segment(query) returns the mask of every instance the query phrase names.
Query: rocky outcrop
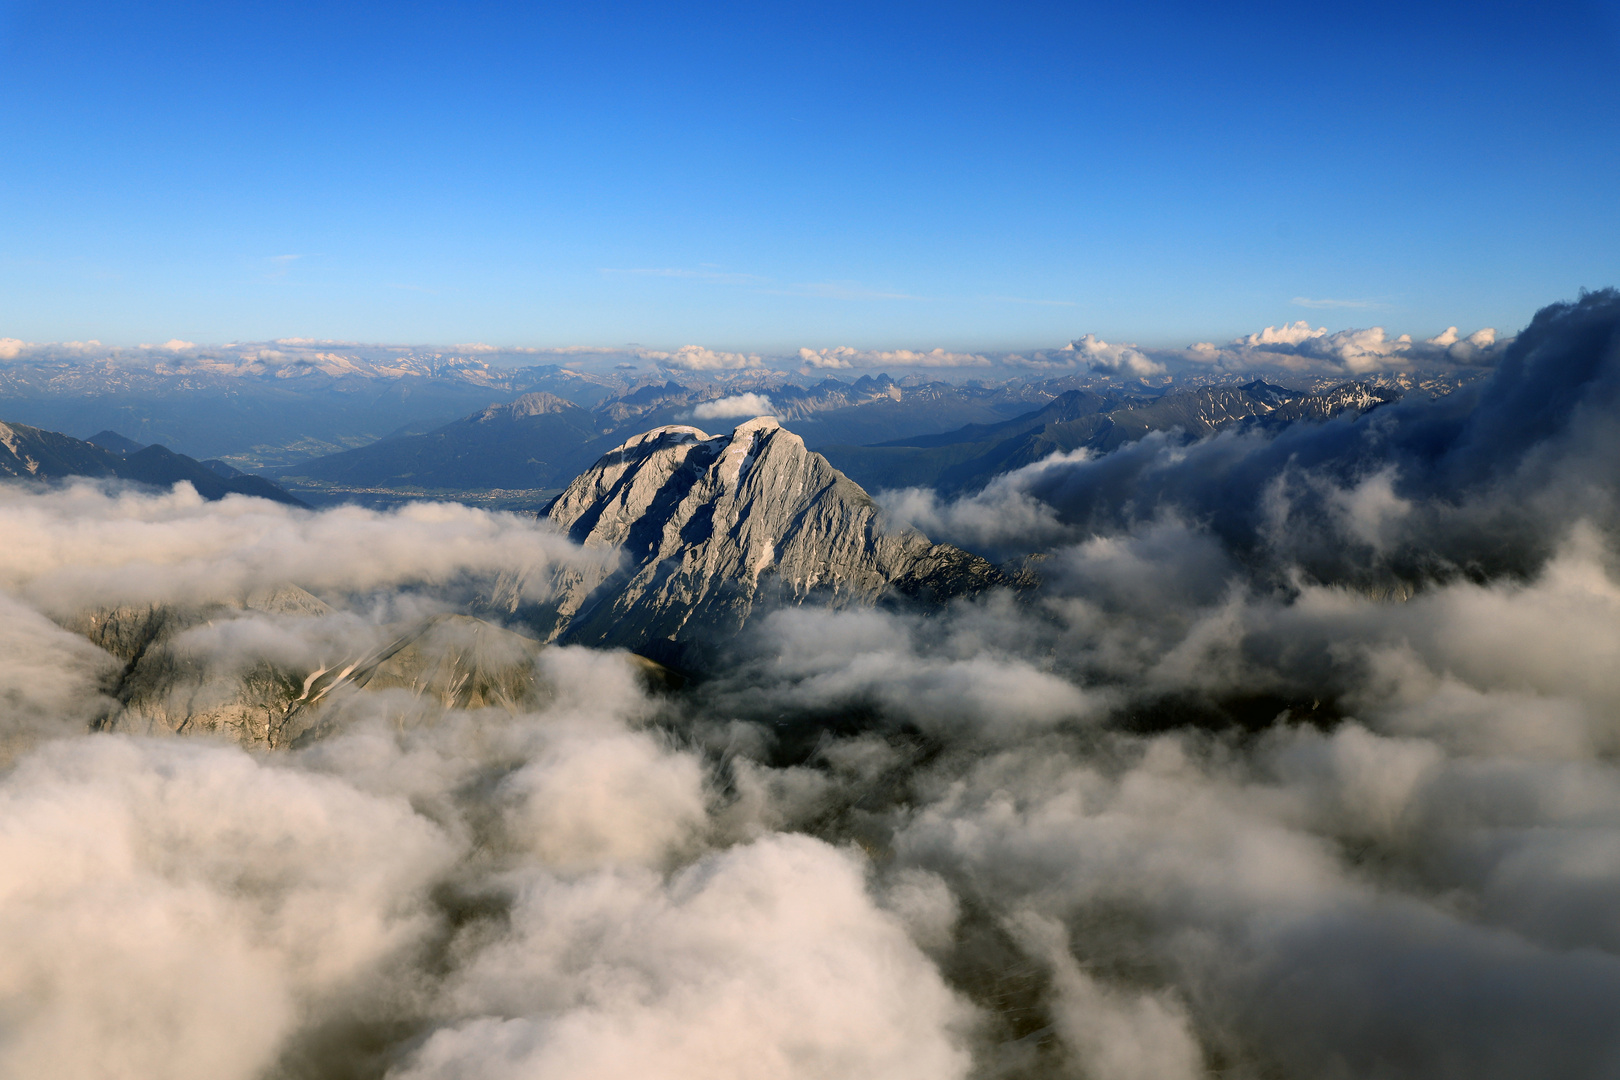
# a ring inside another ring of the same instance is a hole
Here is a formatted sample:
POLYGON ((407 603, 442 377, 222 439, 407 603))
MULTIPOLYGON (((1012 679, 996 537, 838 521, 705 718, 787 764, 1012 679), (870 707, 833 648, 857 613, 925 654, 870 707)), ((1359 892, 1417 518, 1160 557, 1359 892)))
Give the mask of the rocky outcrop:
POLYGON ((636 648, 738 631, 761 605, 814 601, 833 606, 871 604, 892 595, 940 599, 977 592, 1003 580, 987 561, 949 545, 935 544, 914 529, 888 531, 869 495, 772 418, 761 416, 717 437, 690 426, 664 426, 631 439, 599 459, 541 513, 585 548, 615 548, 622 554, 619 569, 592 580, 576 573, 562 581, 554 635, 566 641, 636 648))
POLYGON ((531 392, 520 396, 511 402, 491 405, 475 416, 475 422, 488 422, 502 419, 509 420, 519 420, 542 415, 582 410, 571 402, 546 392, 531 392))
POLYGON ((535 662, 542 644, 474 617, 446 614, 390 631, 379 626, 357 635, 353 623, 322 628, 318 620, 333 613, 325 603, 294 585, 252 594, 240 601, 178 606, 116 607, 84 612, 64 622, 122 661, 124 667, 108 690, 117 707, 98 724, 101 729, 140 734, 211 734, 270 749, 285 747, 311 731, 331 729, 356 691, 397 690, 420 703, 415 711, 496 707, 516 712, 533 705, 537 688, 535 662), (244 635, 228 633, 231 622, 269 616, 256 635, 304 642, 306 649, 241 647, 244 635), (325 654, 319 661, 297 655, 310 649, 325 654))

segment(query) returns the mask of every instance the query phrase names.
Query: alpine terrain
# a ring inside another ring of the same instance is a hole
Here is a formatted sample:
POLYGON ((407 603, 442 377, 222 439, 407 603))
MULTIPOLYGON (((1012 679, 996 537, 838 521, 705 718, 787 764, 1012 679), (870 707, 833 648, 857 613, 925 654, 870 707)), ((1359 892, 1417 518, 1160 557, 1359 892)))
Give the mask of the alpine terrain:
POLYGON ((876 603, 887 598, 943 599, 977 592, 1006 580, 988 561, 951 546, 932 543, 917 530, 885 530, 878 507, 866 492, 772 418, 760 416, 719 437, 685 425, 661 426, 624 442, 579 476, 541 514, 586 548, 618 549, 621 562, 595 581, 577 573, 562 585, 552 636, 571 643, 621 645, 663 658, 681 656, 681 647, 712 634, 736 631, 763 605, 815 600, 833 607, 876 603))

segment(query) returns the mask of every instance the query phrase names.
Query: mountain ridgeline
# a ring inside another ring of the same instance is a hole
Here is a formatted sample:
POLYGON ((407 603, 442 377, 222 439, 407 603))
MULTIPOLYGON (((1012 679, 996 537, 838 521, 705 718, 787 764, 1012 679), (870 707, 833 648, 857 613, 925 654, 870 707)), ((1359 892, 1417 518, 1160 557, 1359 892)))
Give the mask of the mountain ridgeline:
MULTIPOLYGON (((865 488, 828 459, 843 459, 879 483, 965 490, 1055 452, 1085 447, 1103 454, 1154 431, 1178 431, 1190 440, 1222 431, 1359 415, 1396 398, 1391 389, 1351 383, 1320 393, 1305 393, 1260 382, 1151 395, 1077 387, 1018 417, 864 447, 832 447, 824 457, 774 417, 755 417, 718 436, 688 424, 662 424, 606 447, 602 415, 545 392, 527 394, 423 435, 392 439, 327 459, 332 475, 405 468, 436 483, 567 483, 537 516, 597 557, 546 569, 544 587, 510 574, 500 579, 472 608, 493 622, 457 614, 392 628, 313 669, 198 658, 178 648, 182 633, 208 622, 259 615, 279 619, 322 618, 330 609, 291 582, 268 593, 187 607, 117 608, 84 612, 68 622, 121 664, 103 727, 138 732, 214 731, 253 745, 281 747, 323 729, 362 691, 400 689, 439 707, 525 707, 536 692, 534 658, 547 642, 629 649, 656 685, 679 679, 661 664, 699 674, 750 621, 792 606, 937 605, 999 587, 1023 588, 1033 580, 909 528, 889 528, 865 488)), ((238 474, 224 462, 203 463, 105 431, 85 441, 21 425, 0 425, 0 474, 35 479, 96 475, 166 485, 185 479, 211 500, 233 492, 294 501, 264 478, 238 474)), ((670 411, 668 383, 630 401, 609 402, 626 423, 670 411)), ((900 386, 868 379, 858 392, 896 399, 900 386)))
POLYGON ((548 392, 524 394, 510 403, 491 405, 469 416, 425 433, 396 437, 318 459, 288 470, 308 479, 347 488, 408 487, 429 491, 452 491, 476 489, 546 489, 564 485, 612 445, 612 441, 603 442, 600 427, 590 411, 548 392))
POLYGON ((1156 392, 1073 386, 1071 379, 993 388, 899 381, 865 375, 851 384, 828 379, 809 388, 766 381, 688 386, 671 381, 645 385, 587 408, 548 393, 530 393, 424 433, 405 434, 280 470, 284 483, 312 501, 414 496, 445 497, 496 490, 552 494, 602 455, 641 431, 740 414, 715 411, 749 388, 751 405, 764 398, 779 420, 857 482, 871 490, 924 485, 950 494, 983 486, 991 477, 1059 452, 1085 448, 1104 453, 1153 431, 1179 430, 1190 440, 1236 426, 1280 427, 1297 420, 1326 420, 1345 413, 1355 415, 1399 397, 1398 387, 1355 382, 1313 393, 1261 382, 1156 392))
POLYGON ((236 472, 235 476, 224 475, 214 467, 156 445, 143 448, 111 431, 101 432, 90 441, 20 424, 0 423, 0 477, 42 481, 73 477, 114 478, 163 487, 188 482, 203 498, 213 501, 231 494, 250 495, 300 507, 303 503, 266 478, 236 472))
POLYGON ((1397 389, 1352 382, 1317 393, 1295 391, 1258 380, 1242 386, 1209 386, 1146 397, 1115 390, 1072 389, 1060 395, 1043 408, 1000 423, 966 426, 951 432, 898 439, 871 446, 822 446, 828 459, 858 482, 874 488, 929 487, 950 495, 980 489, 997 475, 1032 464, 1053 454, 1084 449, 1105 453, 1157 431, 1179 431, 1190 441, 1234 428, 1275 430, 1298 421, 1325 421, 1341 415, 1356 416, 1400 397, 1397 389))
MULTIPOLYGON (((888 600, 942 601, 1007 582, 1005 575, 985 560, 949 545, 934 544, 916 530, 886 530, 870 496, 773 419, 761 416, 717 437, 690 426, 663 426, 626 441, 577 478, 540 515, 587 549, 618 553, 618 564, 605 560, 598 576, 571 571, 560 583, 558 601, 548 609, 547 637, 570 643, 627 646, 659 660, 683 661, 687 647, 740 630, 760 609, 810 601, 833 607, 868 605, 888 600)), ((516 582, 504 606, 518 614, 516 582)))

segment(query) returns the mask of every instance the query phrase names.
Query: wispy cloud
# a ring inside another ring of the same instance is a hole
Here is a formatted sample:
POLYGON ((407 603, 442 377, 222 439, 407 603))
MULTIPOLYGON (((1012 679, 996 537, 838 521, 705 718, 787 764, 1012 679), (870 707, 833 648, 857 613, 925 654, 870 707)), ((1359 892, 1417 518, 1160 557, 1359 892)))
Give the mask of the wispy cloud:
POLYGON ((1370 299, 1343 299, 1323 298, 1317 299, 1300 296, 1290 300, 1293 305, 1310 309, 1373 309, 1388 306, 1381 302, 1370 299))

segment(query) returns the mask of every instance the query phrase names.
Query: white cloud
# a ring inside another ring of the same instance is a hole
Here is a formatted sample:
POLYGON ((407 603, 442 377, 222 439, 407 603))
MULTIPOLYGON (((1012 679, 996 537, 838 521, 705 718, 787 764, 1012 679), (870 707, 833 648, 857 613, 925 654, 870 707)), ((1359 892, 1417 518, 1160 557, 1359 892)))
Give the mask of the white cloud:
POLYGON ((763 367, 764 362, 760 355, 718 351, 695 345, 686 345, 672 352, 646 350, 638 353, 642 358, 655 360, 675 368, 693 371, 709 371, 736 370, 763 367))
POLYGON ((1111 344, 1101 340, 1092 334, 1086 334, 1065 346, 1065 351, 1072 352, 1092 370, 1098 370, 1138 377, 1146 377, 1164 374, 1167 369, 1164 364, 1152 359, 1133 344, 1111 344))
POLYGON ((1224 366, 1236 370, 1272 366, 1304 371, 1334 371, 1355 376, 1423 362, 1474 364, 1488 361, 1494 350, 1506 342, 1498 342, 1494 330, 1485 328, 1459 341, 1455 327, 1438 336, 1416 343, 1407 333, 1393 336, 1383 327, 1352 328, 1330 333, 1325 327, 1314 327, 1301 319, 1293 323, 1274 326, 1240 337, 1223 347, 1205 341, 1191 345, 1180 355, 1193 362, 1224 366))
POLYGON ((28 342, 13 338, 0 338, 0 359, 7 360, 41 357, 78 359, 106 348, 97 340, 40 343, 28 342))
POLYGON ((756 393, 744 393, 698 404, 692 411, 693 418, 701 420, 737 417, 749 417, 774 415, 775 409, 768 396, 756 393))
POLYGON ((928 351, 900 350, 863 350, 845 346, 816 350, 801 348, 798 354, 806 369, 830 369, 871 368, 887 366, 949 368, 971 366, 988 366, 993 362, 983 354, 951 352, 939 347, 928 351))
POLYGON ((487 512, 453 504, 415 504, 386 514, 349 506, 313 513, 262 500, 235 496, 208 504, 185 483, 164 494, 108 491, 89 481, 80 481, 52 491, 0 485, 0 586, 34 598, 54 610, 70 611, 94 603, 151 603, 165 598, 197 600, 239 597, 257 588, 297 582, 312 590, 361 591, 394 588, 406 582, 441 583, 525 567, 535 572, 534 588, 541 588, 546 568, 565 565, 584 567, 593 557, 532 518, 487 512))
POLYGON ((1242 344, 1254 347, 1280 344, 1295 345, 1326 336, 1327 332, 1325 327, 1312 329, 1307 321, 1300 320, 1296 322, 1279 327, 1268 326, 1261 331, 1236 340, 1233 344, 1242 344))
POLYGON ((893 917, 876 906, 865 886, 863 859, 809 837, 777 835, 707 856, 667 880, 655 873, 626 871, 571 878, 530 870, 515 876, 510 933, 473 957, 446 996, 461 1016, 435 1033, 397 1075, 403 1080, 558 1078, 657 1076, 680 1080, 777 1080, 833 1076, 855 1080, 948 1080, 965 1076, 970 1060, 952 1031, 971 1015, 893 917))
POLYGON ((1452 326, 1441 334, 1426 340, 1423 344, 1443 349, 1448 357, 1458 363, 1471 363, 1497 345, 1496 332, 1493 328, 1486 328, 1476 331, 1465 338, 1459 338, 1458 327, 1452 326))

